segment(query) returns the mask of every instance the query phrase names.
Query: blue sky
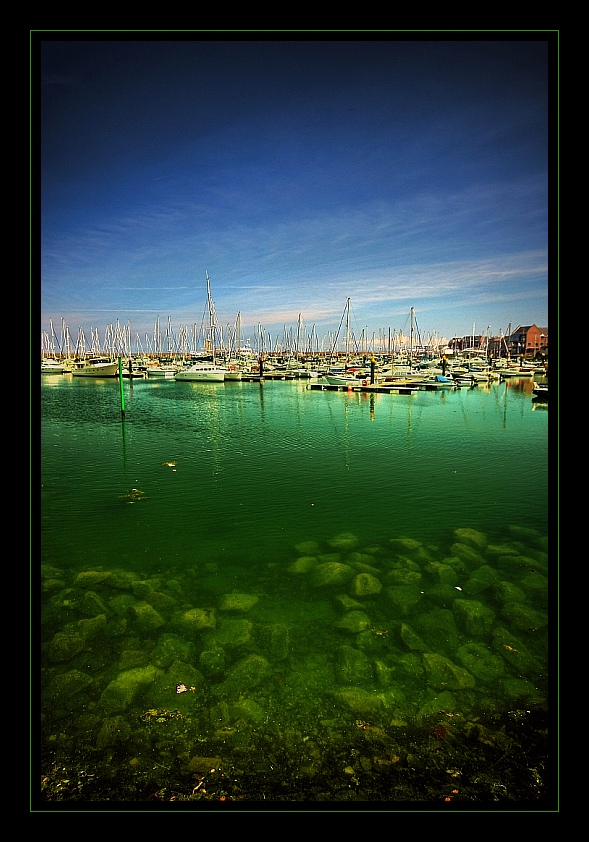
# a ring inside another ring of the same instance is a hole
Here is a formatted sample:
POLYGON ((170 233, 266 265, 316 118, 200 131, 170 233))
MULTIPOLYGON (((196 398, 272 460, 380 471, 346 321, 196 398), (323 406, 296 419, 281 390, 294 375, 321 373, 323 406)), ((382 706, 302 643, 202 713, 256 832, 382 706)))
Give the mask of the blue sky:
POLYGON ((555 114, 548 107, 549 84, 554 84, 547 33, 470 34, 381 35, 330 35, 268 34, 185 33, 178 41, 161 35, 125 33, 119 41, 89 32, 41 37, 40 49, 41 331, 67 324, 74 341, 81 327, 88 341, 94 329, 102 337, 108 324, 129 325, 132 338, 153 337, 155 320, 179 333, 204 322, 207 272, 220 325, 234 325, 240 312, 243 339, 265 332, 272 344, 301 324, 306 335, 333 336, 350 297, 353 333, 369 338, 407 330, 412 306, 421 338, 505 332, 510 324, 548 325, 549 137, 555 114))

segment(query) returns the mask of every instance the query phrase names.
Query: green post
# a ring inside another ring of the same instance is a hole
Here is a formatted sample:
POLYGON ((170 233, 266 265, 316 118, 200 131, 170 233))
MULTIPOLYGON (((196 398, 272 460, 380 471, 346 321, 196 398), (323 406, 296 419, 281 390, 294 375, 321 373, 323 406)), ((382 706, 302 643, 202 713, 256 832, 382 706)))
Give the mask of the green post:
POLYGON ((121 402, 121 413, 123 417, 125 413, 124 396, 124 390, 122 368, 122 359, 119 355, 118 359, 119 375, 120 396, 121 402))

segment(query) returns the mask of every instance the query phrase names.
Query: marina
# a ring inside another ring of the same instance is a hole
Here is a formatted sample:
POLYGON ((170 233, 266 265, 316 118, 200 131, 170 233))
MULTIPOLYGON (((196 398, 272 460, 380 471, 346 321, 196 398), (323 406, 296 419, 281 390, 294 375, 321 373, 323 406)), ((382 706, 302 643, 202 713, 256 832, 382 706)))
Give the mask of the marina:
POLYGON ((487 800, 495 785, 507 786, 512 799, 543 799, 549 781, 534 782, 528 770, 547 763, 549 710, 548 631, 551 580, 548 477, 548 412, 537 413, 529 377, 443 390, 361 383, 351 389, 278 375, 226 383, 180 382, 166 376, 124 381, 125 411, 121 416, 117 379, 41 375, 40 616, 42 696, 40 743, 46 788, 59 786, 51 770, 64 767, 82 789, 62 784, 64 797, 97 799, 150 800, 155 795, 195 801, 203 788, 212 798, 294 800, 439 800, 447 796, 449 768, 466 800, 487 800), (487 771, 501 756, 503 765, 493 776, 487 771), (505 482, 516 475, 521 494, 505 482))

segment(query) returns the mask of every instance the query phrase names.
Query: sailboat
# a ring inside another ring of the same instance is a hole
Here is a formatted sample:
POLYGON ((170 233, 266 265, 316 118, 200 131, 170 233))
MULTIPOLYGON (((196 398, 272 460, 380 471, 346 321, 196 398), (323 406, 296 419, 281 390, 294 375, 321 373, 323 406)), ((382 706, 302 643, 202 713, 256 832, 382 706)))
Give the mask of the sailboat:
MULTIPOLYGON (((350 372, 344 366, 343 370, 331 368, 321 377, 321 381, 333 386, 358 386, 361 382, 355 374, 350 372)), ((345 366, 349 363, 350 311, 350 298, 348 297, 334 344, 334 350, 337 344, 340 329, 345 317, 346 323, 345 346, 345 366)))
POLYGON ((209 312, 209 340, 212 353, 212 362, 198 362, 185 369, 180 370, 174 375, 174 379, 178 381, 217 382, 224 382, 226 373, 226 369, 216 364, 216 332, 217 328, 215 310, 210 288, 210 280, 207 272, 206 276, 207 294, 207 300, 209 312))

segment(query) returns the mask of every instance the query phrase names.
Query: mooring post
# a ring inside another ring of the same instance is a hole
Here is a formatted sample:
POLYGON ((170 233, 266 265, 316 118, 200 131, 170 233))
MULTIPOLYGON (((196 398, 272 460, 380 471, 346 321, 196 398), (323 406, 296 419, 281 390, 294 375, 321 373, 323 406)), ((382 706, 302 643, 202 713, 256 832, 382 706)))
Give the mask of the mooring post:
POLYGON ((124 389, 122 369, 122 359, 119 355, 118 359, 119 379, 120 392, 121 410, 121 414, 124 418, 125 411, 124 396, 124 389))

